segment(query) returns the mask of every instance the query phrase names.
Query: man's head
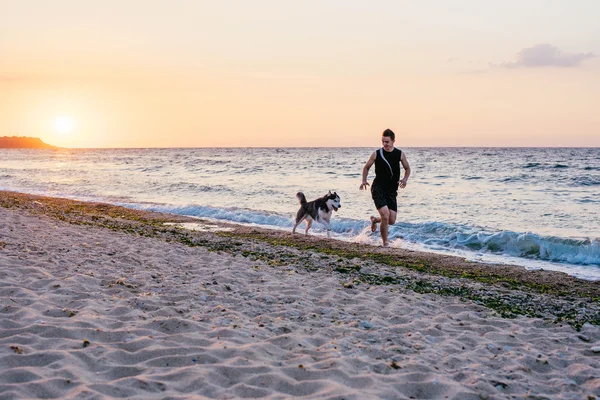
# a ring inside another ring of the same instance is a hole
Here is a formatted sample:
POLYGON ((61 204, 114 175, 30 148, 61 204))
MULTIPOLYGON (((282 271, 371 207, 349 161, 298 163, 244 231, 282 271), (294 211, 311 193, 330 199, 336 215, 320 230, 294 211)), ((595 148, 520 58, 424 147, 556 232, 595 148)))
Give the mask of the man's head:
POLYGON ((395 133, 390 129, 386 129, 382 134, 382 143, 384 150, 389 151, 393 150, 395 138, 395 133))

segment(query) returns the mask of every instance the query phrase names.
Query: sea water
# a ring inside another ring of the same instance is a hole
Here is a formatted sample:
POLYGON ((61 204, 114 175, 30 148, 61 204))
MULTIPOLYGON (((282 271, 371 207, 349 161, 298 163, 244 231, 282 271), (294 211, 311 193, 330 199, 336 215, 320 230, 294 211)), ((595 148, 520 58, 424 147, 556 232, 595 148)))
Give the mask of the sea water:
MULTIPOLYGON (((130 149, 0 150, 0 189, 34 194, 104 202, 131 207, 291 231, 292 221, 298 208, 296 193, 301 190, 310 201, 332 190, 341 195, 342 207, 332 218, 332 237, 343 240, 376 244, 381 242, 378 232, 371 234, 369 216, 377 215, 369 191, 359 191, 362 168, 375 148, 187 148, 183 149, 130 149)), ((412 172, 406 189, 399 190, 397 223, 389 228, 392 246, 457 255, 473 260, 563 271, 585 279, 600 280, 600 148, 404 148, 412 172)), ((326 235, 320 224, 314 224, 310 234, 326 235)), ((371 183, 374 171, 373 167, 368 177, 371 183)))

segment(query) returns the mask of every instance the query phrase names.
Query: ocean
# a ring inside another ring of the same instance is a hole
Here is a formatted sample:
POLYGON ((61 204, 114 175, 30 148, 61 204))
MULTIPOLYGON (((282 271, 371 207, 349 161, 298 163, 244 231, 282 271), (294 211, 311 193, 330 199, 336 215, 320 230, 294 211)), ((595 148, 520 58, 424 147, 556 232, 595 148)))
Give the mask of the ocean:
MULTIPOLYGON (((379 233, 370 233, 369 216, 377 214, 368 191, 359 191, 362 167, 375 148, 192 148, 170 149, 74 149, 52 150, 0 149, 0 189, 19 192, 81 200, 106 202, 132 208, 158 211, 290 231, 298 205, 295 194, 301 190, 310 201, 334 190, 341 196, 342 207, 332 218, 332 237, 345 241, 380 244, 379 233)), ((401 148, 413 169, 407 188, 399 191, 398 223, 390 227, 391 246, 461 256, 474 261, 520 265, 530 269, 558 270, 587 280, 600 280, 600 148, 401 148)), ((325 236, 324 228, 314 223, 311 234, 325 236)), ((368 180, 373 178, 374 166, 368 180)))

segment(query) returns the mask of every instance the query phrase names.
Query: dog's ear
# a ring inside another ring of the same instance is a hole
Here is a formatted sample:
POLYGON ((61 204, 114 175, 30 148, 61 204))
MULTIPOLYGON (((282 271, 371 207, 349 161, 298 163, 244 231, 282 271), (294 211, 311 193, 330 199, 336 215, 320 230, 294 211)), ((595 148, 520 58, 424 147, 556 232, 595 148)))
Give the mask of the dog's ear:
POLYGON ((331 195, 332 194, 330 190, 328 191, 328 195, 331 195))

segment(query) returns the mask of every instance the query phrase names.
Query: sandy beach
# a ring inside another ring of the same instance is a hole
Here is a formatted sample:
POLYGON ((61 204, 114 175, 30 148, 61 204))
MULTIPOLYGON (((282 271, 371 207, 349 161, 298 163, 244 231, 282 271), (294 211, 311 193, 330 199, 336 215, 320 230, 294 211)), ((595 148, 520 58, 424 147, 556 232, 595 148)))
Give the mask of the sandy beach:
POLYGON ((73 399, 127 398, 142 399, 235 398, 382 399, 600 399, 600 283, 578 280, 562 273, 471 263, 452 257, 327 240, 323 235, 305 236, 276 231, 203 222, 196 219, 130 210, 114 206, 0 192, 0 399, 44 398, 73 399), (182 223, 194 223, 197 230, 186 229, 182 223))

